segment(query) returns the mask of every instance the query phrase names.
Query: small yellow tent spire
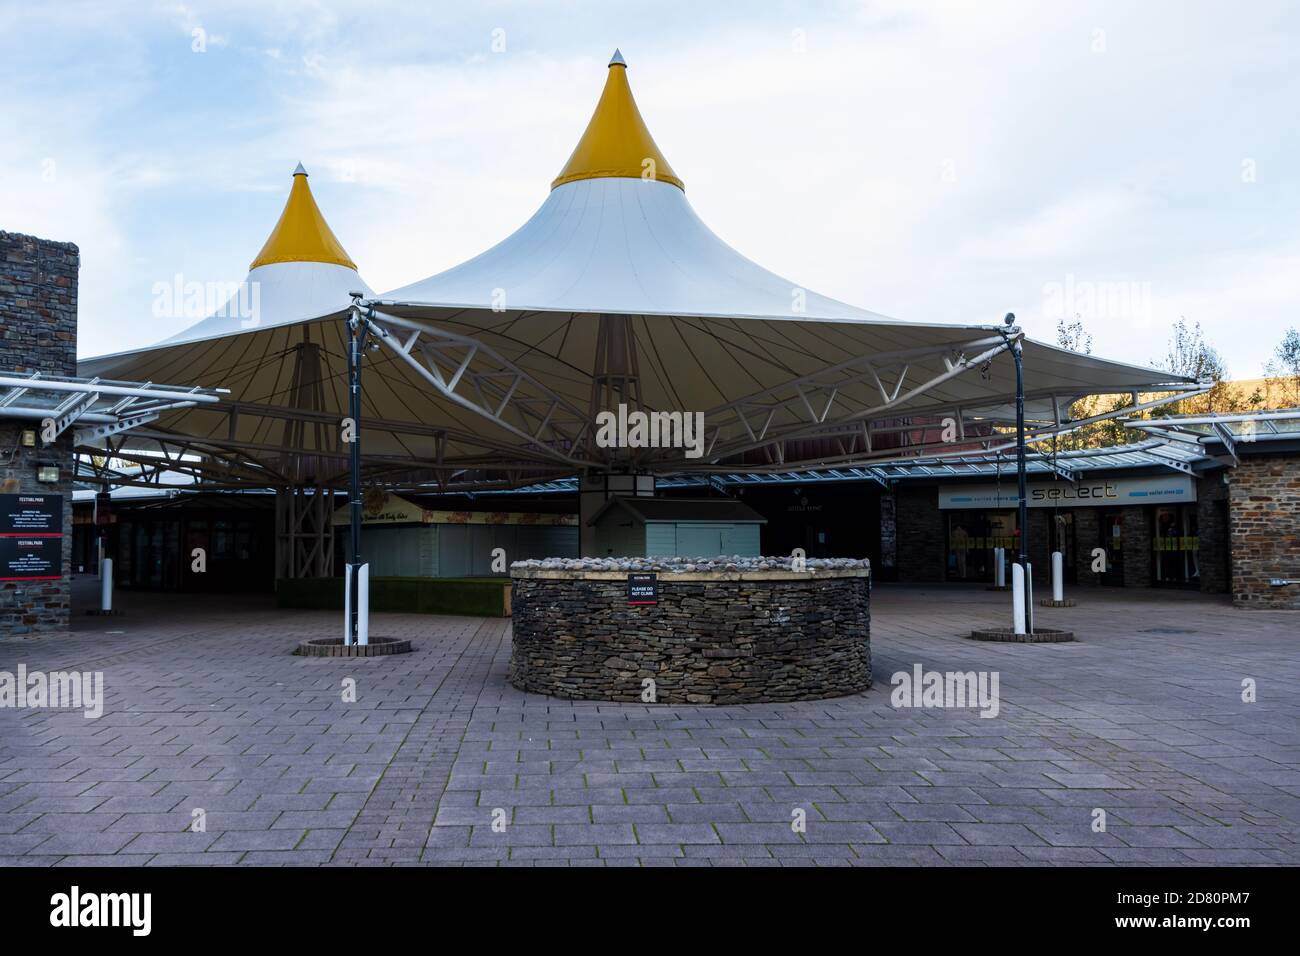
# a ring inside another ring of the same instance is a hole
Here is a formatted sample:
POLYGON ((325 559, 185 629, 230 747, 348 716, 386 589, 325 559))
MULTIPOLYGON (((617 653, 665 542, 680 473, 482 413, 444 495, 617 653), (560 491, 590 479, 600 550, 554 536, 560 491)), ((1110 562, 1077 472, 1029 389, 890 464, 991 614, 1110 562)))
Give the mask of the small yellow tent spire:
POLYGON ((307 182, 308 174, 300 162, 293 173, 293 185, 281 216, 262 249, 250 266, 250 271, 262 265, 287 262, 311 262, 337 264, 355 270, 356 266, 334 235, 325 221, 313 197, 307 182))
POLYGON ((583 136, 561 173, 552 183, 552 188, 578 180, 610 177, 627 178, 651 178, 670 183, 684 190, 684 184, 675 174, 653 140, 636 105, 626 76, 627 68, 621 53, 617 49, 611 60, 604 90, 583 136))

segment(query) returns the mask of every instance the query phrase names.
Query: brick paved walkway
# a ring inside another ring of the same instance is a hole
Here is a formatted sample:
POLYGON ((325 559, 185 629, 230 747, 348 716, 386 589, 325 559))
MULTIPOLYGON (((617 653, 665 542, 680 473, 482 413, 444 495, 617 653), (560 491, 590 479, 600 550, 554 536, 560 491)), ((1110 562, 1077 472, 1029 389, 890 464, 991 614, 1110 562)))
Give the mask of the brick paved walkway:
POLYGON ((1226 602, 1182 593, 1078 592, 1081 608, 1041 612, 1040 623, 1073 625, 1082 641, 1064 645, 988 645, 959 638, 977 622, 1000 622, 1006 597, 976 589, 879 587, 875 591, 873 640, 877 685, 866 695, 814 703, 718 708, 577 703, 521 694, 506 684, 507 621, 376 614, 374 632, 415 638, 416 654, 363 661, 295 658, 288 653, 300 637, 336 632, 338 615, 276 610, 263 598, 123 595, 124 618, 80 618, 72 635, 32 640, 0 639, 0 670, 103 670, 108 707, 97 721, 69 711, 0 709, 0 864, 431 864, 520 865, 1235 864, 1300 863, 1300 613, 1233 610, 1226 602), (997 670, 1002 704, 997 718, 980 718, 976 710, 892 708, 889 677, 918 663, 928 670, 997 670), (1241 702, 1242 679, 1257 680, 1258 703, 1241 702), (356 680, 356 703, 342 700, 343 678, 356 680), (1094 808, 1106 811, 1106 832, 1093 832, 1094 808), (189 830, 197 809, 206 813, 206 833, 189 830), (806 833, 791 828, 797 810, 806 814, 806 833))

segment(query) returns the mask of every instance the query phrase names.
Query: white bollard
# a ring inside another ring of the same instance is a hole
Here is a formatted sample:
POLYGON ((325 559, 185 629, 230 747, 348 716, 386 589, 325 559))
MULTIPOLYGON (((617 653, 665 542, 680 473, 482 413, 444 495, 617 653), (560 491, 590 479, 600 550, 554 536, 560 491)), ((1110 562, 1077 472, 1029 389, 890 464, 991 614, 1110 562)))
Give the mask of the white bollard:
POLYGON ((358 609, 357 644, 368 645, 368 563, 357 566, 349 564, 346 567, 344 584, 345 590, 344 645, 352 645, 351 624, 351 587, 353 574, 357 573, 358 609))
POLYGON ((350 564, 345 564, 344 593, 344 629, 343 642, 344 646, 350 646, 352 642, 351 619, 351 599, 352 591, 351 586, 354 566, 350 564))
POLYGON ((1025 603, 1026 632, 1032 635, 1035 631, 1035 618, 1032 571, 1032 565, 1027 560, 1024 566, 1024 574, 1026 598, 1025 603))
POLYGON ((368 563, 360 565, 358 584, 358 643, 363 646, 368 644, 368 586, 369 568, 368 563))
POLYGON ((1024 569, 1018 562, 1012 565, 1013 630, 1015 634, 1026 634, 1025 605, 1025 578, 1024 569))
POLYGON ((1059 604, 1064 601, 1063 588, 1063 554, 1058 551, 1052 552, 1052 577, 1053 601, 1059 604))
POLYGON ((994 549, 994 560, 995 564, 994 573, 994 585, 998 588, 1006 588, 1005 571, 1005 548, 998 547, 994 549))
POLYGON ((111 558, 105 556, 101 563, 101 612, 112 612, 113 592, 113 563, 111 558))

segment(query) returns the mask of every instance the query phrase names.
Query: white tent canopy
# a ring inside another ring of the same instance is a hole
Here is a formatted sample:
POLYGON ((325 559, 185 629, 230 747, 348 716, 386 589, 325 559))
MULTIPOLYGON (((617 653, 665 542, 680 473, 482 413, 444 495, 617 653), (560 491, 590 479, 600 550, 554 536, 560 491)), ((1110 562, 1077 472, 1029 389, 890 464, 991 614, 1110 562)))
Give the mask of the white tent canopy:
POLYGON ((682 189, 662 181, 608 177, 573 181, 554 188, 539 210, 516 232, 486 252, 450 270, 385 294, 382 299, 434 307, 488 310, 505 306, 512 310, 577 313, 887 321, 884 317, 809 291, 758 266, 725 243, 699 219, 682 189))
MULTIPOLYGON (((903 446, 919 454, 978 450, 1006 442, 992 427, 1007 422, 1015 385, 1010 351, 1020 332, 1003 326, 922 324, 890 319, 811 292, 749 261, 711 232, 691 209, 683 184, 653 141, 632 98, 622 58, 616 56, 588 128, 539 211, 506 240, 459 266, 373 299, 362 284, 333 235, 279 287, 271 271, 261 320, 253 327, 209 320, 156 347, 83 361, 82 373, 219 385, 232 391, 221 407, 188 409, 160 420, 151 437, 218 456, 222 481, 339 481, 346 472, 346 450, 338 441, 338 422, 346 413, 345 355, 347 292, 365 295, 356 313, 383 347, 365 360, 362 448, 369 479, 397 484, 514 485, 583 469, 624 468, 656 472, 784 469, 896 457, 903 446), (686 460, 680 448, 609 449, 595 442, 594 415, 622 404, 651 412, 703 412, 707 454, 686 460), (946 417, 956 425, 957 442, 936 424, 946 417)), ((1195 387, 1175 375, 1024 341, 1025 387, 1036 435, 1067 427, 1070 404, 1087 394, 1175 392, 1195 387)), ((264 250, 249 276, 286 264, 264 250)))

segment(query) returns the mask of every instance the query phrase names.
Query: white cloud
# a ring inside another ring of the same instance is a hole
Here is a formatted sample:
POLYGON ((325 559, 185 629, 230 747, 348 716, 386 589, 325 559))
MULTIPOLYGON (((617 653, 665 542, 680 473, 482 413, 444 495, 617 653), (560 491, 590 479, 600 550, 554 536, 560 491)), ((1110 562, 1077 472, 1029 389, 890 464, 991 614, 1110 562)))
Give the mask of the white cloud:
MULTIPOLYGON (((1200 320, 1239 375, 1255 374, 1294 311, 1296 262, 1291 230, 1300 200, 1299 133, 1279 120, 1300 96, 1300 79, 1290 67, 1300 19, 1283 4, 1261 4, 1248 19, 1216 7, 1190 18, 1173 2, 1132 5, 1106 0, 1081 9, 1017 2, 871 3, 736 10, 670 2, 649 16, 639 8, 580 3, 563 19, 536 3, 500 4, 481 9, 249 1, 212 8, 166 3, 149 18, 59 16, 54 32, 84 38, 34 84, 14 84, 5 126, 30 130, 30 145, 0 158, 0 225, 79 241, 87 261, 81 288, 87 324, 142 345, 158 335, 145 316, 151 282, 172 271, 224 277, 250 259, 278 214, 294 163, 304 161, 325 214, 373 287, 391 289, 453 265, 505 237, 539 205, 590 116, 613 45, 622 47, 645 119, 705 221, 747 256, 803 285, 889 315, 925 321, 990 321, 1015 310, 1040 338, 1052 338, 1043 289, 1051 282, 1131 282, 1151 288, 1142 315, 1096 319, 1097 352, 1144 360, 1161 352, 1171 320, 1200 320), (48 152, 79 171, 78 186, 49 196, 29 187, 32 165, 48 152), (194 21, 229 41, 204 57, 190 57, 175 32, 194 21), (1245 189, 1238 178, 1242 158, 1256 158, 1260 181, 1245 189), (507 53, 490 52, 491 29, 507 29, 507 53), (182 203, 186 220, 207 224, 185 231, 173 221, 182 203), (1092 52, 1097 29, 1105 30, 1105 53, 1092 52)), ((3 25, 13 37, 37 23, 30 15, 3 25)), ((89 330, 82 351, 100 351, 105 337, 89 330)))

